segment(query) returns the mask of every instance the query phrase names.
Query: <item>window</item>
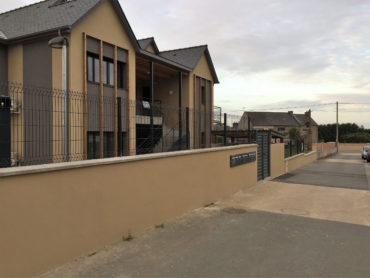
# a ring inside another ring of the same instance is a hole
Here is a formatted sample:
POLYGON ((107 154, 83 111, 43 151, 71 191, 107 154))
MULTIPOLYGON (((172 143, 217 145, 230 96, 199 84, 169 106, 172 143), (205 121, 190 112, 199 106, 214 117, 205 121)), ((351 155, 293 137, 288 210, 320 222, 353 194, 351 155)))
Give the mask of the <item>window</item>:
POLYGON ((88 132, 87 135, 88 145, 87 154, 87 158, 90 159, 95 159, 100 158, 100 137, 99 132, 88 132))
POLYGON ((201 101, 202 105, 205 105, 206 101, 206 97, 205 88, 203 85, 201 88, 201 101))
POLYGON ((115 156, 114 155, 114 133, 112 132, 104 132, 104 157, 106 158, 115 156))
POLYGON ((114 86, 114 65, 113 60, 106 58, 104 58, 103 61, 103 84, 106 85, 110 86, 114 86))
POLYGON ((280 128, 282 127, 278 128, 279 133, 280 132, 284 132, 285 130, 285 128, 280 128))
POLYGON ((88 82, 97 83, 101 82, 100 81, 100 62, 98 56, 90 53, 88 53, 87 56, 87 78, 88 82))
POLYGON ((118 61, 117 64, 117 87, 121 89, 125 89, 127 88, 126 83, 126 64, 122 62, 118 61))
POLYGON ((88 80, 89 82, 93 82, 94 80, 94 75, 93 71, 94 65, 93 67, 94 59, 94 58, 90 56, 88 56, 87 59, 88 59, 87 63, 88 63, 87 67, 88 73, 88 80))

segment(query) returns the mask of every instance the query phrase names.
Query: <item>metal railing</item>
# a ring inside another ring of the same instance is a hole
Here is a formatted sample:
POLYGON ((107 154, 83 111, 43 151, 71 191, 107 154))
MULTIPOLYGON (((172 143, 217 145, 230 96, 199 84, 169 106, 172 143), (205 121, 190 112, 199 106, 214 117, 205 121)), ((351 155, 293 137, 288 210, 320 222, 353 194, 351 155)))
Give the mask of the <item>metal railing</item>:
POLYGON ((0 167, 9 167, 41 164, 143 154, 175 151, 188 149, 207 148, 250 143, 256 142, 256 132, 248 129, 246 118, 241 115, 224 114, 220 116, 221 108, 209 109, 193 109, 168 106, 157 100, 153 103, 141 100, 131 101, 127 99, 127 94, 120 92, 115 96, 90 92, 86 95, 81 92, 54 90, 26 86, 8 83, 0 86, 0 167))
MULTIPOLYGON (((81 92, 53 90, 8 83, 0 85, 0 131, 0 167, 9 167, 103 158, 110 157, 123 156, 220 146, 238 144, 226 136, 226 140, 219 145, 213 130, 218 130, 218 126, 226 126, 222 119, 214 124, 213 109, 201 110, 175 107, 163 105, 160 100, 156 100, 153 104, 144 100, 129 101, 126 95, 121 93, 115 97, 106 94, 92 93, 85 94, 81 92)), ((240 116, 235 116, 233 121, 229 120, 233 117, 228 114, 227 129, 233 129, 233 122, 240 122, 240 116)))
POLYGON ((295 139, 285 142, 284 146, 284 150, 285 158, 286 158, 299 154, 304 153, 304 141, 301 139, 295 139))

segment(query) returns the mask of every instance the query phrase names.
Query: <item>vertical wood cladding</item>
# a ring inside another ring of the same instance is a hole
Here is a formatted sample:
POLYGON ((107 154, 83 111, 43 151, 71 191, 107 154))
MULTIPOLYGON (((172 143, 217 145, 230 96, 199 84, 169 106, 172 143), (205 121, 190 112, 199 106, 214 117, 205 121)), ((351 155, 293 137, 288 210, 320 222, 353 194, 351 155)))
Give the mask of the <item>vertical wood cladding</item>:
POLYGON ((194 136, 195 134, 194 146, 195 148, 204 147, 210 147, 211 135, 211 125, 212 101, 212 82, 208 80, 195 76, 194 81, 195 85, 194 96, 194 110, 195 108, 194 117, 195 117, 194 124, 195 129, 194 136), (202 143, 202 135, 204 139, 202 143))
POLYGON ((52 112, 53 108, 52 101, 52 95, 47 90, 37 89, 27 89, 27 85, 42 88, 52 88, 52 50, 48 45, 48 40, 44 41, 39 41, 23 44, 23 81, 25 86, 24 93, 24 151, 25 149, 24 158, 26 164, 33 164, 48 163, 52 162, 52 156, 53 152, 52 145, 52 112), (43 159, 40 162, 38 158, 43 159))
MULTIPOLYGON (((103 132, 113 132, 114 130, 115 123, 114 119, 115 111, 114 86, 103 85, 103 99, 102 97, 103 104, 101 108, 100 102, 100 87, 102 80, 98 83, 87 82, 87 131, 96 132, 100 131, 100 111, 102 107, 103 115, 103 132)), ((117 88, 117 96, 122 98, 122 129, 125 133, 128 130, 127 123, 128 95, 128 90, 117 88)), ((99 49, 100 45, 100 40, 87 36, 86 41, 86 51, 100 57, 99 49)), ((103 43, 103 57, 110 59, 115 60, 114 48, 111 44, 103 43)), ((117 47, 117 61, 127 63, 128 59, 128 51, 117 47)), ((127 68, 124 82, 127 85, 128 79, 127 68)), ((117 71, 115 71, 115 82, 117 82, 117 71)))
POLYGON ((8 80, 8 47, 4 45, 0 45, 0 84, 3 84, 7 82, 8 80))

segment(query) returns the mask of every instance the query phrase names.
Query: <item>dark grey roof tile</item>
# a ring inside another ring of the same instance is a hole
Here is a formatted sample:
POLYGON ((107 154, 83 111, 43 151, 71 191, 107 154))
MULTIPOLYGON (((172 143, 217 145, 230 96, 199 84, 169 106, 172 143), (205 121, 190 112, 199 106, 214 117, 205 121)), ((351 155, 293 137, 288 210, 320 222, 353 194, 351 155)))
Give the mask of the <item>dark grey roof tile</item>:
POLYGON ((201 45, 203 46, 198 46, 187 48, 178 49, 160 52, 160 54, 159 55, 167 59, 168 59, 192 69, 194 70, 207 47, 206 45, 201 45))
POLYGON ((74 0, 63 3, 65 4, 53 5, 59 0, 47 0, 1 14, 0 15, 0 31, 9 39, 13 39, 20 38, 61 28, 67 27, 71 27, 98 5, 103 0, 74 0))
POLYGON ((290 113, 286 112, 247 112, 247 113, 251 120, 253 125, 258 126, 299 126, 299 123, 294 119, 290 113))

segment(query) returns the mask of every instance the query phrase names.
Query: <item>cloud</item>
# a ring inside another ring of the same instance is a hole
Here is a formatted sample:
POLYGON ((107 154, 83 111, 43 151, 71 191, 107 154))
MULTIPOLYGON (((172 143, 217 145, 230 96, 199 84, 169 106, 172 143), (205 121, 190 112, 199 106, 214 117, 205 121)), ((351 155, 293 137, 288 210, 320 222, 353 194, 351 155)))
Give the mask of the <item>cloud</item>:
MULTIPOLYGON (((286 104, 292 107, 295 102, 303 102, 309 105, 320 101, 342 99, 348 102, 357 102, 366 97, 370 88, 369 74, 370 62, 370 38, 368 29, 370 24, 370 4, 368 0, 312 0, 308 1, 286 0, 206 0, 202 1, 194 0, 120 0, 123 9, 134 31, 138 38, 154 36, 161 50, 204 44, 208 44, 221 84, 216 86, 215 91, 216 105, 224 106, 228 109, 238 111, 244 106, 269 108, 271 104, 286 104)), ((0 11, 31 3, 36 1, 0 1, 0 11)), ((322 119, 330 119, 322 114, 322 119)), ((358 116, 358 121, 363 120, 358 116)), ((348 119, 356 119, 352 116, 348 119)))

